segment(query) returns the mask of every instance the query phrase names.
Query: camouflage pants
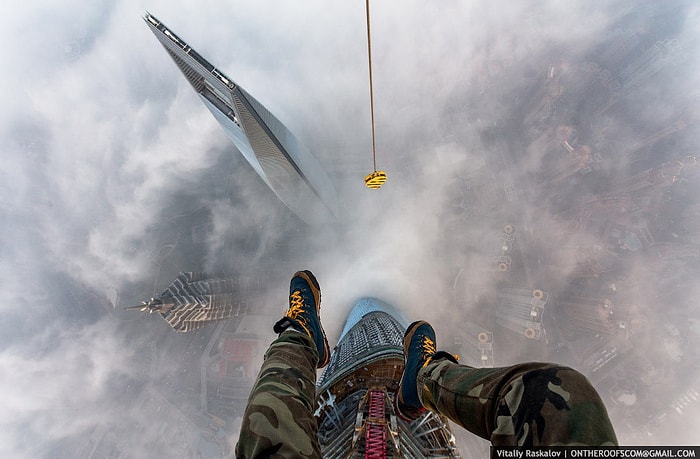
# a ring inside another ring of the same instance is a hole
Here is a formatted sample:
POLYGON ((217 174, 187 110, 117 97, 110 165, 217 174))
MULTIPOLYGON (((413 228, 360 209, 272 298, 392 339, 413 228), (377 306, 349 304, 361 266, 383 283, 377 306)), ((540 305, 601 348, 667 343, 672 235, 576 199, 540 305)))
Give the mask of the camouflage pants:
POLYGON ((476 435, 489 440, 494 446, 581 445, 617 445, 617 440, 604 405, 598 394, 585 377, 571 368, 545 363, 527 363, 501 368, 473 368, 443 360, 429 364, 420 370, 418 376, 419 396, 424 406, 443 415, 476 435))
POLYGON ((313 340, 305 334, 292 331, 285 331, 271 344, 265 355, 263 364, 250 396, 241 427, 239 441, 236 447, 236 457, 249 459, 256 458, 320 458, 321 454, 317 436, 317 422, 313 414, 315 410, 316 368, 319 357, 313 340))
MULTIPOLYGON (((494 446, 515 445, 572 444, 605 445, 618 443, 603 403, 595 390, 581 374, 569 368, 545 363, 526 363, 503 368, 477 369, 442 360, 422 368, 418 375, 419 395, 423 404, 473 433, 491 441, 494 446)), ((251 393, 241 427, 239 442, 236 446, 236 458, 321 458, 317 435, 317 422, 314 416, 317 352, 312 339, 301 333, 285 331, 271 344, 251 393)))

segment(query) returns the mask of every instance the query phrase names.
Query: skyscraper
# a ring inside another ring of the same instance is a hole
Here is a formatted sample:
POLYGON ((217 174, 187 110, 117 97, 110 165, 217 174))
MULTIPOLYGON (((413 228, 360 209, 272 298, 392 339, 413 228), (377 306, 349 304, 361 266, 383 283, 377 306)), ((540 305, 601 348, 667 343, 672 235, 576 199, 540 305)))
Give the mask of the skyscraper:
POLYGON ((496 323, 508 329, 521 334, 528 338, 538 340, 540 339, 542 330, 542 315, 550 294, 539 289, 532 290, 525 288, 503 288, 499 293, 499 304, 496 310, 496 323))
POLYGON ((447 420, 429 411, 413 422, 406 422, 399 418, 393 409, 393 398, 403 371, 404 363, 402 343, 403 335, 408 323, 392 306, 372 298, 365 298, 358 302, 349 315, 337 345, 333 350, 329 364, 321 376, 317 385, 319 438, 324 458, 371 457, 459 457, 447 420))
POLYGON ((337 210, 337 195, 334 187, 318 160, 294 137, 290 131, 261 104, 231 79, 222 73, 152 15, 146 14, 144 18, 147 24, 231 140, 255 171, 284 204, 301 219, 308 223, 322 223, 334 220, 337 210))
POLYGON ((129 309, 140 309, 159 313, 173 329, 179 332, 185 332, 197 329, 214 322, 245 314, 247 307, 246 303, 239 301, 236 294, 237 288, 235 279, 211 276, 201 272, 187 272, 179 274, 176 278, 162 293, 138 306, 129 309))

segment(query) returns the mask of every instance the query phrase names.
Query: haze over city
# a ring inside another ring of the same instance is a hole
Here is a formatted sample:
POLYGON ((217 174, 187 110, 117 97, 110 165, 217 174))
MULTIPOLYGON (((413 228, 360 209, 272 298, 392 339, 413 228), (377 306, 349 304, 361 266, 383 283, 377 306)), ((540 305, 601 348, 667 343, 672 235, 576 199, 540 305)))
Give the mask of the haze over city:
MULTIPOLYGON (((176 333, 157 315, 122 310, 158 294, 182 271, 218 272, 238 278, 248 314, 217 330, 255 342, 232 401, 245 396, 272 332, 272 323, 285 311, 289 277, 299 268, 316 273, 323 292, 322 320, 334 344, 356 299, 370 295, 392 304, 408 318, 430 320, 444 349, 463 347, 465 330, 476 322, 494 331, 494 365, 530 360, 562 362, 582 370, 600 391, 622 444, 698 444, 700 323, 698 319, 700 223, 698 140, 700 6, 691 1, 511 2, 376 2, 372 4, 373 61, 378 167, 389 175, 381 190, 367 190, 362 179, 372 170, 365 12, 363 2, 200 2, 128 1, 13 5, 0 20, 7 65, 0 78, 4 96, 0 124, 5 159, 0 170, 0 271, 5 295, 0 316, 1 457, 222 456, 235 444, 240 412, 236 402, 219 412, 201 393, 206 373, 217 364, 215 326, 185 334, 176 333), (141 19, 145 10, 154 14, 276 115, 319 160, 338 189, 340 209, 335 225, 306 225, 284 206, 243 159, 141 19), (543 292, 547 299, 537 340, 510 329, 504 320, 502 296, 508 287, 543 292), (598 317, 578 313, 580 304, 596 304, 598 317)), ((457 431, 464 455, 483 444, 457 431)))

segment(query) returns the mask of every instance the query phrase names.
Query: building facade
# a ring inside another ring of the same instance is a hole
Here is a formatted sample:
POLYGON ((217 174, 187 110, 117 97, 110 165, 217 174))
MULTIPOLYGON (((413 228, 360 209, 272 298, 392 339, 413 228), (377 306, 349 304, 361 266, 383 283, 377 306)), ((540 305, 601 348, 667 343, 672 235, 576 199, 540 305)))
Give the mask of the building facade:
POLYGON ((288 129, 261 104, 231 79, 222 73, 152 15, 146 14, 144 18, 146 23, 231 140, 259 176, 286 206, 303 221, 312 224, 329 222, 335 218, 337 210, 337 194, 335 188, 317 159, 300 143, 288 129))
POLYGON ((504 288, 499 291, 498 298, 499 302, 496 312, 496 323, 505 328, 521 334, 527 338, 537 340, 541 338, 543 328, 542 324, 542 320, 544 309, 549 297, 549 292, 538 289, 516 288, 504 288))
POLYGON ((216 322, 245 314, 247 310, 247 303, 239 299, 237 280, 230 278, 218 277, 201 272, 183 272, 162 292, 155 297, 132 309, 139 309, 159 313, 174 330, 180 332, 191 331, 216 322))
POLYGON ((393 399, 403 372, 404 362, 402 343, 403 335, 408 324, 393 307, 376 299, 366 298, 359 301, 351 312, 337 344, 332 353, 329 364, 318 381, 317 388, 319 438, 324 458, 373 457, 419 458, 438 457, 459 457, 455 442, 447 420, 429 411, 413 422, 405 422, 394 412, 393 399))

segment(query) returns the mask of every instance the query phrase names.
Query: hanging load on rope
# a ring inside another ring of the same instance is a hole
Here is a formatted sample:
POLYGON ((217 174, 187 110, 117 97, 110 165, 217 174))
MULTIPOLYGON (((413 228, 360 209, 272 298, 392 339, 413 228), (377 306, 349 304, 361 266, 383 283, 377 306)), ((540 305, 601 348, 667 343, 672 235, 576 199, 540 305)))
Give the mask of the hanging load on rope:
POLYGON ((387 178, 386 171, 377 171, 376 160, 375 124, 374 117, 373 84, 372 77, 372 67, 371 44, 370 21, 369 0, 366 0, 367 35, 368 49, 369 76, 370 98, 371 120, 372 147, 374 167, 374 171, 365 177, 365 183, 368 188, 374 189, 378 189, 386 182, 387 178))
POLYGON ((386 182, 387 178, 386 172, 382 171, 374 171, 365 177, 365 183, 368 188, 377 189, 379 188, 386 182))

